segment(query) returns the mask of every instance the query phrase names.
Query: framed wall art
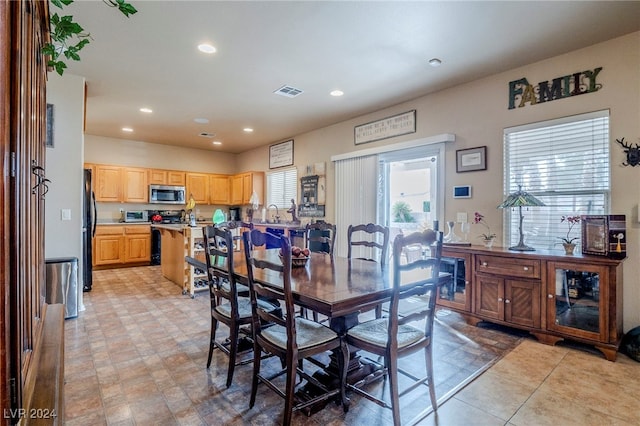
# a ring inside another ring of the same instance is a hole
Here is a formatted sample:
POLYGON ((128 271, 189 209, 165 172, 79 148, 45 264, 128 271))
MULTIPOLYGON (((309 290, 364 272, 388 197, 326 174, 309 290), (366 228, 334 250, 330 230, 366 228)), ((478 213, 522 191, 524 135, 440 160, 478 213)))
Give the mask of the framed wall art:
POLYGON ((412 110, 403 113, 364 124, 355 126, 354 131, 354 141, 355 145, 371 142, 393 137, 416 132, 416 110, 412 110))
POLYGON ((487 169, 486 158, 486 153, 487 147, 485 146, 480 147, 458 150, 456 150, 456 170, 458 173, 463 172, 485 170, 487 169))
POLYGON ((269 148, 269 168, 272 169, 287 166, 293 165, 293 140, 294 139, 272 145, 269 148))

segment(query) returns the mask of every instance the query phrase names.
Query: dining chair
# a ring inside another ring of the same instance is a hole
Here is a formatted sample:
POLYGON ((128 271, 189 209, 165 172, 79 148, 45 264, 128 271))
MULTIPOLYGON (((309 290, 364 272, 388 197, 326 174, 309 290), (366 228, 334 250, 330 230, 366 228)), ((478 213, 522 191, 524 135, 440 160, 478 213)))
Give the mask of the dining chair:
POLYGON ((334 246, 336 235, 336 225, 322 221, 306 224, 306 247, 312 252, 318 252, 333 255, 334 251, 334 246))
POLYGON ((347 385, 349 389, 386 408, 391 408, 394 425, 400 425, 400 411, 399 398, 425 384, 428 386, 432 409, 437 411, 437 405, 433 375, 432 350, 433 330, 442 244, 442 233, 438 231, 427 230, 406 235, 397 236, 393 245, 393 286, 388 317, 371 320, 358 324, 347 331, 347 344, 384 358, 385 367, 389 380, 391 405, 363 389, 368 383, 366 378, 352 385, 347 385), (416 352, 424 349, 426 372, 426 376, 420 379, 398 366, 398 359, 416 352), (403 248, 413 244, 420 244, 433 247, 431 257, 422 257, 407 263, 402 258, 403 248), (398 386, 399 372, 416 381, 401 392, 398 386), (411 311, 399 313, 400 302, 412 296, 411 311), (415 326, 420 322, 424 322, 423 329, 415 326))
POLYGON ((349 352, 345 340, 329 327, 296 315, 291 287, 291 243, 287 237, 272 235, 255 230, 243 232, 243 238, 253 317, 254 364, 250 403, 250 409, 254 406, 259 383, 262 383, 285 399, 283 425, 290 425, 293 412, 339 395, 344 412, 348 411, 349 403, 345 393, 346 372, 349 358, 349 352), (338 361, 339 385, 336 389, 329 389, 304 370, 302 360, 334 349, 338 361), (268 235, 278 240, 282 255, 274 261, 264 258, 253 257, 253 248, 265 246, 268 235), (261 373, 261 355, 262 351, 280 357, 283 368, 277 372, 267 375, 261 373), (275 316, 260 305, 259 298, 278 299, 284 306, 284 318, 275 316), (294 397, 297 388, 309 382, 317 391, 314 395, 297 402, 294 397), (260 277, 270 277, 270 284, 277 276, 278 286, 267 285, 260 281, 260 277), (285 374, 285 392, 273 380, 285 374), (263 322, 273 323, 272 327, 262 327, 263 322), (302 378, 296 387, 296 380, 298 375, 302 378))
MULTIPOLYGON (((368 223, 369 224, 349 225, 347 232, 347 240, 348 246, 347 259, 356 258, 374 262, 378 262, 382 265, 387 264, 387 253, 389 245, 389 240, 390 232, 389 228, 378 224, 368 223), (359 251, 360 254, 367 253, 360 257, 353 257, 354 248, 364 248, 359 251)), ((378 304, 375 309, 376 318, 382 317, 382 305, 378 304)))
MULTIPOLYGON (((233 250, 228 250, 232 245, 232 234, 228 228, 215 226, 207 226, 202 229, 206 251, 206 261, 210 293, 211 315, 211 331, 207 367, 211 365, 213 351, 216 347, 229 357, 226 385, 228 388, 232 383, 235 366, 250 363, 252 359, 238 360, 238 348, 240 339, 241 325, 250 326, 252 322, 251 303, 248 295, 242 298, 239 294, 244 286, 248 293, 248 287, 238 284, 235 279, 233 255, 233 250), (229 329, 229 337, 227 342, 216 341, 216 333, 219 322, 225 324, 229 329)), ((261 305, 264 309, 276 314, 280 311, 280 307, 274 304, 260 300, 261 305)), ((245 331, 245 335, 249 338, 251 333, 245 331)))

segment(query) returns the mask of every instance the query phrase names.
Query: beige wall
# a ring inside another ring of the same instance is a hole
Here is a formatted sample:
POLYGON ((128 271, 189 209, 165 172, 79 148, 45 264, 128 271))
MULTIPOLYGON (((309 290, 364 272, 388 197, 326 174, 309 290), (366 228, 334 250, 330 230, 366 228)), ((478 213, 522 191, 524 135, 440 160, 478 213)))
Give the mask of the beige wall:
POLYGON ((84 111, 84 78, 71 75, 61 77, 54 73, 49 73, 47 85, 47 103, 54 104, 54 146, 46 148, 46 177, 51 180, 45 200, 45 258, 74 257, 78 259, 78 309, 84 310, 82 295, 83 281, 82 244, 83 184, 83 136, 82 131, 84 111), (62 220, 61 210, 67 210, 71 213, 69 220, 62 220))
MULTIPOLYGON (((610 109, 612 193, 612 213, 627 215, 628 243, 628 257, 624 264, 624 330, 640 325, 640 275, 639 260, 640 238, 637 209, 640 198, 640 172, 637 168, 620 166, 625 158, 621 148, 614 141, 622 137, 631 142, 640 142, 640 31, 604 43, 428 95, 409 102, 311 132, 294 136, 294 163, 301 174, 307 164, 325 161, 327 173, 327 221, 334 219, 334 168, 329 158, 333 155, 447 133, 456 134, 456 142, 446 145, 446 194, 450 194, 453 186, 468 184, 473 185, 473 199, 447 199, 445 203, 445 219, 455 218, 455 212, 467 212, 471 218, 474 211, 482 212, 493 229, 502 230, 502 212, 495 207, 502 202, 502 154, 503 128, 598 110, 610 109), (525 76, 531 84, 598 67, 604 67, 596 80, 603 86, 599 91, 560 100, 508 110, 508 83, 525 76), (353 142, 354 126, 413 109, 417 109, 417 133, 356 146, 353 142), (488 146, 487 171, 455 173, 455 150, 484 145, 488 146)), ((260 169, 268 170, 268 147, 263 147, 238 155, 238 170, 260 169)), ((446 62, 438 71, 446 72, 446 62)))

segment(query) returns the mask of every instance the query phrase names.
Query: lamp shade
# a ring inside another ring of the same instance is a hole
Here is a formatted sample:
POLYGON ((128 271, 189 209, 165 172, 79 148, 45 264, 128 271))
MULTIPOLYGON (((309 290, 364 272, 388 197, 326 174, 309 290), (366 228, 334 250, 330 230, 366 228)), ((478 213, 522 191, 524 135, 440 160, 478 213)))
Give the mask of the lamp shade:
POLYGON ((522 227, 523 222, 522 207, 541 206, 545 206, 545 204, 532 195, 522 190, 521 186, 519 184, 518 191, 510 194, 497 208, 511 208, 518 207, 519 211, 519 243, 515 246, 509 247, 509 250, 522 251, 531 251, 536 250, 533 248, 524 244, 524 237, 522 227))

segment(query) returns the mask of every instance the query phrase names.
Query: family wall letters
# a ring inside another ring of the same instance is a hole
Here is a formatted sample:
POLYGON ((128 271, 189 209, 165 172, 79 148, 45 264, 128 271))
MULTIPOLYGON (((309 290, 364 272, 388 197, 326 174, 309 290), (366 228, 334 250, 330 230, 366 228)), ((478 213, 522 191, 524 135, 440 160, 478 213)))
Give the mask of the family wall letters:
POLYGON ((597 83, 596 79, 603 67, 599 67, 593 70, 589 70, 567 75, 553 79, 549 85, 549 80, 540 82, 535 86, 530 84, 526 78, 523 78, 509 82, 509 105, 508 109, 514 109, 516 106, 521 107, 528 103, 531 105, 584 94, 594 92, 602 88, 602 85, 597 83))

